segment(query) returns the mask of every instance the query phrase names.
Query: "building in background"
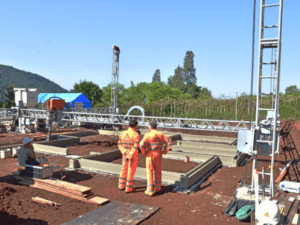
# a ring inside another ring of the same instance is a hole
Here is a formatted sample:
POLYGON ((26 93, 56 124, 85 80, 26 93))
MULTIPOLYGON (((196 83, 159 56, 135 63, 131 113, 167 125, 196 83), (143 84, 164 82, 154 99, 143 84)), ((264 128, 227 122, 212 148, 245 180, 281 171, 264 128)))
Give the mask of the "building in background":
POLYGON ((13 88, 15 93, 15 102, 17 107, 19 102, 19 101, 23 101, 23 105, 29 108, 34 108, 37 104, 38 100, 38 96, 39 92, 37 91, 40 89, 36 88, 13 88))
POLYGON ((38 103, 43 103, 45 108, 45 104, 48 98, 49 99, 51 97, 58 97, 64 100, 66 104, 71 106, 71 108, 92 108, 92 104, 90 100, 82 93, 40 93, 38 96, 38 103))

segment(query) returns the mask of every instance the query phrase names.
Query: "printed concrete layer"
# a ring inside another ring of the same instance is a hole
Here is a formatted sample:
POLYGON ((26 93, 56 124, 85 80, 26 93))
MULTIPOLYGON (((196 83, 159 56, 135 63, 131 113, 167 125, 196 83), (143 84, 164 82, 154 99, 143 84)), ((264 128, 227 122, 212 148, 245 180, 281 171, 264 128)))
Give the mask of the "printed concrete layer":
MULTIPOLYGON (((111 163, 107 162, 102 162, 90 159, 81 158, 79 159, 70 159, 70 168, 74 168, 74 163, 76 166, 76 161, 78 161, 77 168, 92 170, 100 171, 102 172, 114 174, 119 175, 121 170, 121 165, 111 163)), ((179 173, 164 171, 162 171, 162 181, 171 184, 175 184, 175 182, 180 182, 180 176, 184 174, 180 173, 179 173)), ((145 180, 147 179, 146 174, 146 169, 144 168, 140 168, 138 167, 135 174, 135 178, 143 179, 145 180)))
POLYGON ((50 146, 42 144, 39 144, 33 143, 33 146, 36 152, 40 151, 50 153, 52 153, 62 155, 68 155, 68 148, 64 148, 55 146, 50 146))
POLYGON ((115 149, 117 150, 113 150, 108 152, 98 153, 100 152, 90 152, 90 156, 87 156, 81 158, 90 159, 102 161, 105 161, 111 159, 117 158, 121 158, 122 156, 122 154, 119 149, 115 149))
MULTIPOLYGON (((120 136, 123 131, 118 131, 102 130, 98 130, 99 132, 99 134, 104 135, 113 135, 120 136)), ((172 141, 182 140, 182 136, 181 138, 182 134, 180 133, 170 133, 172 134, 167 133, 166 135, 167 137, 171 137, 172 139, 172 141)), ((147 132, 142 133, 144 132, 141 132, 142 136, 143 135, 149 132, 149 131, 147 132)))
POLYGON ((78 143, 80 142, 80 138, 78 137, 72 137, 65 135, 53 135, 54 140, 46 141, 35 142, 38 144, 42 144, 50 146, 61 146, 65 145, 78 143))
POLYGON ((181 180, 180 187, 186 189, 193 185, 196 182, 204 176, 211 170, 216 166, 221 163, 219 157, 212 157, 202 164, 196 167, 184 175, 181 176, 181 180))
POLYGON ((79 132, 69 133, 63 136, 76 137, 82 137, 94 135, 98 135, 99 133, 96 131, 83 131, 79 132))
MULTIPOLYGON (((229 144, 235 141, 237 139, 235 138, 231 138, 214 136, 210 136, 194 135, 178 133, 168 132, 163 132, 167 135, 165 136, 171 136, 180 134, 183 140, 192 140, 205 141, 209 141, 220 142, 229 143, 229 144)), ((115 131, 103 130, 99 130, 99 134, 108 135, 118 135, 118 136, 123 132, 119 131, 115 131)), ((143 131, 140 132, 143 134, 143 131)), ((144 132, 147 133, 149 132, 144 132)))
MULTIPOLYGON (((181 152, 174 152, 170 151, 165 155, 163 155, 163 158, 168 158, 173 159, 184 160, 186 156, 188 156, 190 161, 201 162, 202 162, 206 161, 212 157, 212 155, 208 155, 195 153, 181 152)), ((239 164, 237 164, 237 160, 234 160, 233 157, 223 156, 219 156, 219 157, 221 161, 222 165, 230 165, 231 167, 235 167, 239 164)))
MULTIPOLYGON (((122 157, 120 151, 117 149, 112 151, 103 153, 91 152, 91 156, 87 156, 77 159, 70 159, 69 167, 73 169, 77 168, 102 171, 103 172, 115 174, 119 175, 122 166, 120 165, 102 161, 118 157, 122 157)), ((188 188, 200 179, 218 164, 221 164, 219 157, 214 156, 209 158, 206 162, 194 168, 185 174, 165 171, 162 171, 162 180, 167 183, 179 185, 182 188, 188 188)), ((135 178, 143 179, 147 179, 146 176, 146 169, 138 167, 135 174, 135 178)))
MULTIPOLYGON (((215 136, 211 136, 195 135, 185 134, 181 134, 183 140, 194 140, 203 141, 220 142, 229 143, 229 144, 236 140, 236 138, 221 137, 215 136)), ((172 135, 174 133, 168 133, 168 135, 172 135)))
POLYGON ((227 156, 234 157, 237 153, 237 151, 233 149, 234 150, 228 149, 220 149, 216 147, 213 149, 207 149, 192 147, 172 146, 172 151, 179 152, 188 152, 202 154, 212 155, 227 156))
POLYGON ((186 147, 200 148, 209 149, 226 149, 234 151, 237 151, 236 146, 232 145, 219 144, 211 143, 200 142, 184 141, 177 141, 177 146, 186 147))

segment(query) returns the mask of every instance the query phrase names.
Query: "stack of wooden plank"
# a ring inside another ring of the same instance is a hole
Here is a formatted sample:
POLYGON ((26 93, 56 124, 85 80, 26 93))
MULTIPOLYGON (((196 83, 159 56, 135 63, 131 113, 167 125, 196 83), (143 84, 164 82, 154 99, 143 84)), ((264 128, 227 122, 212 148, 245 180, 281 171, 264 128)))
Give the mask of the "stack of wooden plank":
POLYGON ((110 200, 96 196, 92 193, 91 188, 80 185, 75 184, 64 181, 56 180, 58 181, 46 179, 44 180, 32 178, 23 177, 15 175, 14 175, 17 180, 19 180, 19 183, 25 185, 49 191, 55 193, 59 194, 79 200, 100 205, 110 200))

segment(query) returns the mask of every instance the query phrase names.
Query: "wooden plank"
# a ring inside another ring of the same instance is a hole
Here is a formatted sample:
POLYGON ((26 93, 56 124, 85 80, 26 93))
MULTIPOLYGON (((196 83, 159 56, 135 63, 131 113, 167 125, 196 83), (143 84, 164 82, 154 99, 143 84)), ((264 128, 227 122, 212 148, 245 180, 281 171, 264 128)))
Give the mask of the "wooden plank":
MULTIPOLYGON (((50 184, 55 186, 69 190, 75 191, 83 193, 87 192, 92 190, 92 188, 87 187, 80 185, 71 183, 64 181, 45 180, 38 180, 44 183, 50 184)), ((38 179, 33 179, 36 180, 38 179)))
POLYGON ((97 204, 100 205, 109 201, 110 200, 97 196, 94 197, 89 199, 88 202, 91 203, 97 204))
MULTIPOLYGON (((65 191, 58 190, 53 188, 45 188, 45 187, 41 185, 36 183, 34 184, 29 184, 25 181, 20 181, 19 183, 27 185, 31 187, 37 188, 51 192, 63 195, 68 197, 73 198, 78 200, 87 202, 99 205, 99 202, 101 202, 99 199, 97 199, 94 201, 89 201, 89 199, 77 196, 78 195, 74 195, 65 191)), ((107 199, 104 201, 105 199, 103 198, 102 202, 110 201, 107 199)), ((95 197, 97 197, 96 195, 95 197)))
POLYGON ((286 220, 286 224, 287 223, 291 225, 293 220, 294 216, 298 209, 298 205, 299 201, 297 200, 296 200, 294 205, 292 207, 290 211, 286 220))
POLYGON ((52 201, 48 200, 38 197, 32 197, 32 199, 33 201, 45 204, 51 205, 52 207, 52 205, 55 206, 60 206, 60 204, 52 201))
POLYGON ((15 176, 17 179, 25 181, 31 184, 37 183, 42 185, 46 187, 54 188, 62 191, 66 191, 75 195, 77 195, 81 197, 88 197, 92 195, 92 192, 90 190, 83 193, 81 192, 68 189, 54 185, 43 182, 43 180, 34 179, 26 177, 22 177, 15 175, 15 176))
POLYGON ((291 224, 293 225, 298 223, 297 222, 299 218, 299 214, 295 214, 294 218, 293 219, 291 224))
POLYGON ((44 180, 33 178, 21 177, 16 175, 14 176, 18 179, 26 180, 30 182, 31 182, 32 179, 35 182, 52 185, 59 188, 62 188, 69 191, 75 191, 83 194, 92 190, 92 188, 87 187, 80 185, 79 185, 64 181, 58 181, 46 179, 44 180))

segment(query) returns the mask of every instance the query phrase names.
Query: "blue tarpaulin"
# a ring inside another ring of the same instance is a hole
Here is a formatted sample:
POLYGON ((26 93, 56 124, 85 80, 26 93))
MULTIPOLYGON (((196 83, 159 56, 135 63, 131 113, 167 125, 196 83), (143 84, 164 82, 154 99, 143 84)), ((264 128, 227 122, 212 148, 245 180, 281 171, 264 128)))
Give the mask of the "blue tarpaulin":
POLYGON ((71 104, 71 108, 74 108, 74 103, 83 103, 83 108, 92 108, 92 104, 90 100, 82 93, 40 93, 38 96, 38 103, 46 103, 47 100, 51 97, 58 97, 66 101, 64 102, 69 105, 71 104))

